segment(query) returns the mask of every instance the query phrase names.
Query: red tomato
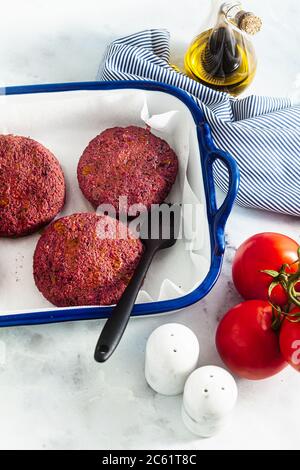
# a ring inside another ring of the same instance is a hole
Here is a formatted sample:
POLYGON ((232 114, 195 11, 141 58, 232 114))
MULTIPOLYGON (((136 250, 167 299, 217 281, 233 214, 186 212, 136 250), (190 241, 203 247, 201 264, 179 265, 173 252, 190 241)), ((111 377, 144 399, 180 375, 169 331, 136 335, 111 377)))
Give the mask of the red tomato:
POLYGON ((253 380, 265 379, 278 373, 287 365, 280 352, 278 335, 272 328, 272 308, 267 301, 255 300, 244 302, 236 306, 225 314, 218 327, 216 334, 216 347, 224 363, 232 372, 241 377, 253 380))
MULTIPOLYGON (((283 322, 281 327, 280 336, 280 346, 281 352, 286 361, 293 367, 300 372, 300 322, 294 323, 290 321, 286 318, 283 322)), ((295 307, 290 313, 296 313, 300 311, 299 307, 295 307)))
MULTIPOLYGON (((262 233, 253 236, 246 240, 238 249, 233 262, 232 273, 234 285, 242 297, 247 300, 256 299, 268 300, 268 289, 273 279, 268 274, 260 272, 263 270, 270 270, 279 271, 283 264, 292 264, 292 265, 288 272, 293 273, 298 270, 298 263, 293 264, 299 258, 297 252, 299 247, 298 243, 287 236, 275 233, 262 233)), ((272 292, 271 300, 273 303, 282 307, 287 304, 288 298, 282 286, 278 285, 272 292)))

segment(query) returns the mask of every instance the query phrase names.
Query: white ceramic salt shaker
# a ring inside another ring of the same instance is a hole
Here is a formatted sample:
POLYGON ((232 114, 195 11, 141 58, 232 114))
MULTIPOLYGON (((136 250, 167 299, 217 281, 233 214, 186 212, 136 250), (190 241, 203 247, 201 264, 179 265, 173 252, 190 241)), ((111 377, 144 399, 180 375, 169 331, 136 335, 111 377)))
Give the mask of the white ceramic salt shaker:
POLYGON ((175 323, 169 323, 161 326, 153 331, 148 340, 146 348, 145 369, 145 376, 148 383, 156 392, 165 395, 177 395, 183 392, 186 380, 191 373, 197 366, 199 354, 199 344, 196 336, 189 328, 181 324, 175 323))
POLYGON ((185 385, 182 408, 182 417, 185 424, 191 432, 202 437, 211 437, 220 431, 228 422, 232 411, 236 403, 238 392, 236 383, 233 377, 225 369, 215 366, 205 366, 194 371, 187 380, 185 385))

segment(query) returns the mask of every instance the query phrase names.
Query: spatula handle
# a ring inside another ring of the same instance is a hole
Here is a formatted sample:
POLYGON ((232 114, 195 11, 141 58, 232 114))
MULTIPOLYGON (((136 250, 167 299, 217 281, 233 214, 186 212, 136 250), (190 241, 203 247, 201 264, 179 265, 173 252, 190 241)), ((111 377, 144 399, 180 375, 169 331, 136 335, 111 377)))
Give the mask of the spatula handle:
POLYGON ((122 337, 127 325, 137 296, 146 274, 148 270, 154 255, 158 249, 155 248, 150 248, 145 250, 140 262, 134 273, 119 302, 113 310, 110 317, 106 322, 101 333, 95 350, 94 357, 97 362, 105 362, 112 354, 118 345, 122 337))

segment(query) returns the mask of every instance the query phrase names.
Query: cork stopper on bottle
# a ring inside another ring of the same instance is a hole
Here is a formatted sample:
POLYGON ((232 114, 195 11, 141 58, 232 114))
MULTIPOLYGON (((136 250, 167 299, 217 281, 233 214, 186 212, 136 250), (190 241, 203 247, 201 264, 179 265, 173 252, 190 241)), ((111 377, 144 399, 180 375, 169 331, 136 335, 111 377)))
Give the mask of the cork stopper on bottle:
POLYGON ((262 26, 262 19, 250 12, 242 11, 237 14, 235 18, 238 28, 250 35, 254 35, 260 31, 262 26))

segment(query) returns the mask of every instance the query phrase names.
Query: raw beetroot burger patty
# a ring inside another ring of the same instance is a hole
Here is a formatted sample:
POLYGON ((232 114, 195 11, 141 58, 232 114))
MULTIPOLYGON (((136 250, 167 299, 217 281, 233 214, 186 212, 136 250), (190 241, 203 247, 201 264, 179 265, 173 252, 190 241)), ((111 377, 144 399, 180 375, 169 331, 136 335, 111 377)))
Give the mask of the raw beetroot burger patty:
MULTIPOLYGON (((77 172, 79 185, 84 195, 96 209, 101 204, 111 204, 119 214, 119 196, 128 196, 128 207, 134 204, 143 204, 149 211, 151 204, 163 203, 177 177, 178 161, 175 153, 165 141, 153 135, 149 130, 134 126, 124 128, 118 127, 107 129, 92 140, 84 151, 79 162, 77 172)), ((120 212, 125 212, 124 208, 120 212)))
POLYGON ((91 213, 80 213, 59 219, 51 224, 42 235, 35 250, 33 265, 35 284, 47 300, 60 307, 82 305, 107 305, 116 303, 120 298, 126 287, 139 261, 143 251, 142 242, 134 237, 122 223, 106 215, 98 215, 91 213))
POLYGON ((51 221, 63 207, 65 196, 65 182, 63 173, 59 163, 52 153, 42 145, 34 140, 26 137, 10 135, 0 135, 0 236, 21 236, 33 232, 43 225, 51 221))

